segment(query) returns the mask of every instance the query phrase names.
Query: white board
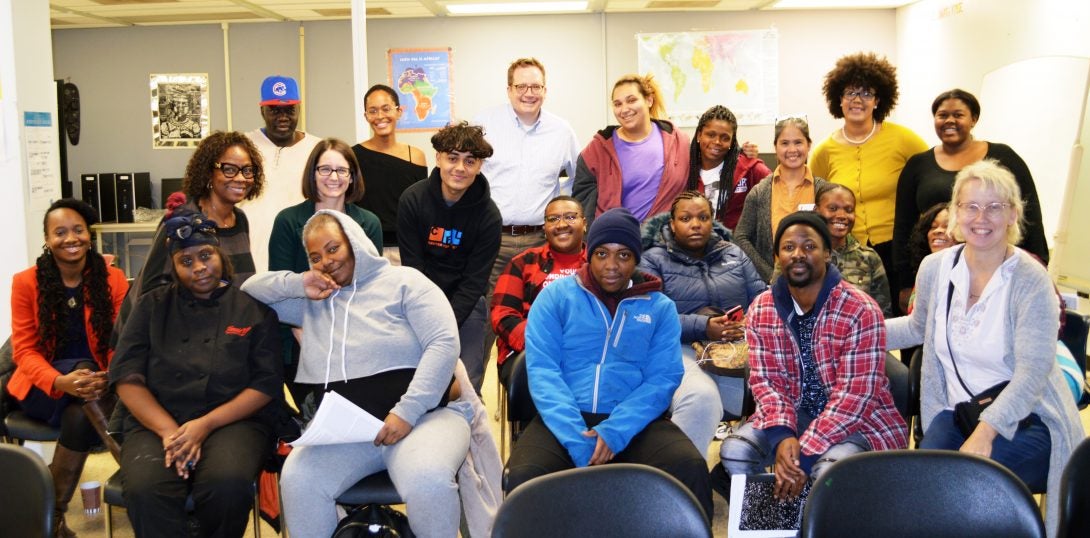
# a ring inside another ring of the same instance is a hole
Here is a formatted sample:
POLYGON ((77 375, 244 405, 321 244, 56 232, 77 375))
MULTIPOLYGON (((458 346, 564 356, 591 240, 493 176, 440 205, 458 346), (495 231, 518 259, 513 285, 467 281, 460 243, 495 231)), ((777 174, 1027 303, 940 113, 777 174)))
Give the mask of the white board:
MULTIPOLYGON (((1069 165, 1059 228, 1056 235, 1055 248, 1050 269, 1058 284, 1076 289, 1085 295, 1090 293, 1090 156, 1086 148, 1090 143, 1090 88, 1084 88, 1085 94, 1081 111, 1072 111, 1073 115, 1081 119, 1078 142, 1071 148, 1069 165)), ((1090 74, 1086 74, 1088 81, 1084 81, 1084 87, 1090 86, 1090 74)))
MULTIPOLYGON (((985 75, 979 97, 981 104, 981 117, 974 131, 976 138, 1007 144, 1025 160, 1032 174, 1041 204, 1046 236, 1051 246, 1055 246, 1055 235, 1060 226, 1065 189, 1071 168, 1072 149, 1080 135, 1080 123, 1087 96, 1087 81, 1090 70, 1090 57, 1051 56, 1028 59, 1005 66, 985 75)), ((1090 206, 1083 206, 1084 222, 1090 217, 1090 206)), ((1090 233, 1090 227, 1082 227, 1086 233, 1090 233)))

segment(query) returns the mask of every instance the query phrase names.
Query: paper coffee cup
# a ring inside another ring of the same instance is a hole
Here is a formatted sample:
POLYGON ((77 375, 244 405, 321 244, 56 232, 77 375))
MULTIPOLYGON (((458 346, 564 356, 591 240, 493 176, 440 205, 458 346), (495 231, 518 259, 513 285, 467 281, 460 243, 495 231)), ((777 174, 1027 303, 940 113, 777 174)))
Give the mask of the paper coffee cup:
POLYGON ((101 505, 101 500, 102 486, 100 482, 96 481, 89 481, 80 484, 80 490, 84 507, 85 515, 92 516, 99 513, 101 505))

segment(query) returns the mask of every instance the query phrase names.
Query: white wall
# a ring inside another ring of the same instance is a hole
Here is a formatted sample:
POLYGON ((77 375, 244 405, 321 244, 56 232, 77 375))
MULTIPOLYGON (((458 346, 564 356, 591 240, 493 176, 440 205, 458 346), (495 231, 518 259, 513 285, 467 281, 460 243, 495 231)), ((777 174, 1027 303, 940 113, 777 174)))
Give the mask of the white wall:
MULTIPOLYGON (((10 0, 0 0, 0 127, 0 197, 5 207, 0 213, 0 226, 3 230, 5 253, 0 259, 0 343, 10 335, 11 323, 10 296, 10 276, 28 267, 41 251, 43 241, 42 222, 46 207, 30 207, 28 168, 24 150, 23 111, 50 112, 56 127, 56 92, 53 78, 49 26, 49 10, 45 3, 10 0)), ((59 163, 59 151, 54 147, 53 162, 59 163)))
MULTIPOLYGON (((1076 138, 1080 109, 1070 108, 1070 124, 1060 134, 1041 111, 1056 107, 1056 86, 1073 78, 1062 72, 1050 77, 1031 77, 1020 81, 1020 88, 1002 88, 1004 94, 1022 95, 1016 106, 988 108, 990 94, 983 83, 988 75, 1016 63, 1054 56, 1090 57, 1090 2, 1078 0, 963 0, 959 2, 922 0, 897 11, 896 26, 899 77, 902 87, 901 119, 931 144, 937 143, 930 112, 931 101, 942 91, 959 87, 972 93, 982 100, 981 120, 975 133, 979 138, 1010 144, 1027 162, 1033 174, 1045 219, 1046 235, 1053 246, 1053 235, 1058 227, 1071 150, 1076 138)), ((1013 99, 1001 99, 1005 105, 1013 99)))
MULTIPOLYGON (((546 65, 549 91, 545 107, 569 119, 580 139, 588 141, 596 130, 613 121, 608 106, 608 90, 616 78, 637 69, 634 33, 700 30, 744 30, 777 27, 780 37, 780 110, 810 115, 814 138, 822 138, 835 127, 820 94, 822 77, 841 54, 870 49, 896 60, 895 10, 868 11, 597 14, 538 16, 368 20, 367 28, 369 82, 386 82, 386 50, 391 48, 452 47, 455 113, 466 120, 482 109, 505 100, 506 66, 518 56, 536 56, 546 65)), ((55 72, 81 87, 84 123, 81 144, 69 150, 69 175, 76 179, 80 173, 149 170, 153 178, 180 177, 191 151, 151 148, 147 78, 150 73, 208 72, 210 79, 212 129, 226 129, 226 87, 222 31, 218 25, 66 30, 53 31, 55 72)), ((351 29, 349 21, 310 23, 231 24, 229 28, 232 128, 246 131, 261 125, 257 104, 260 81, 274 72, 298 77, 306 88, 307 131, 355 141, 351 64, 351 29), (299 28, 305 31, 306 74, 299 76, 299 28)), ((746 127, 740 135, 771 149, 772 126, 746 127)), ((399 138, 425 149, 431 163, 429 133, 405 133, 399 138)))

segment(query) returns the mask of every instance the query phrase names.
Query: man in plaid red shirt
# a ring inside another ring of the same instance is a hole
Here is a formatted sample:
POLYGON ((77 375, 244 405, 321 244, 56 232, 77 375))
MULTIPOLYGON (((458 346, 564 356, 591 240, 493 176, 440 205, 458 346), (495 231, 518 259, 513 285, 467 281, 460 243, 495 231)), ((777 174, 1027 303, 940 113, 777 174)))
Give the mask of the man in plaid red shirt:
POLYGON ((499 377, 505 388, 509 377, 508 358, 524 350, 524 335, 528 312, 533 301, 541 290, 556 279, 573 274, 587 261, 583 243, 586 227, 581 204, 572 197, 560 195, 554 198, 547 204, 544 217, 545 245, 530 248, 512 258, 498 278, 494 289, 490 316, 493 330, 497 336, 497 361, 499 377))
POLYGON ((865 293, 842 279, 835 266, 830 263, 831 239, 825 223, 817 213, 803 211, 789 215, 780 222, 773 243, 782 273, 770 289, 756 298, 749 311, 747 326, 751 371, 749 381, 757 407, 749 421, 724 441, 721 448, 722 465, 728 475, 762 473, 769 464, 775 463, 774 497, 783 500, 798 497, 809 477, 816 479, 831 463, 861 451, 906 448, 907 426, 895 408, 884 371, 885 330, 881 308, 865 293))

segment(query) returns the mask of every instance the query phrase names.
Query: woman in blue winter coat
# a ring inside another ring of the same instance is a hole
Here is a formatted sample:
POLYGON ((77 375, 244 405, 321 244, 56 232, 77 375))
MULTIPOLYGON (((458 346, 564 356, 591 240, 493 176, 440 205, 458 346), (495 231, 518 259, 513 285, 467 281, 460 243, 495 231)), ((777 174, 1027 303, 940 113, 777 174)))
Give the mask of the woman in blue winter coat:
MULTIPOLYGON (((700 340, 738 340, 744 338, 744 321, 731 321, 727 315, 715 316, 707 314, 708 307, 726 312, 738 305, 744 312, 755 297, 767 287, 751 260, 738 246, 730 242, 730 234, 714 217, 709 200, 699 191, 684 191, 673 201, 670 213, 657 215, 644 224, 643 241, 646 251, 640 263, 640 269, 663 280, 663 293, 675 302, 681 323, 681 341, 685 371, 679 394, 715 394, 719 407, 704 405, 703 413, 682 413, 695 418, 699 423, 678 425, 685 432, 699 432, 699 440, 710 442, 724 409, 736 415, 741 411, 742 378, 721 378, 715 381, 699 368, 690 343, 700 340)), ((675 401, 673 407, 675 416, 677 407, 686 403, 675 401)), ((693 398, 692 404, 708 400, 693 398)))

